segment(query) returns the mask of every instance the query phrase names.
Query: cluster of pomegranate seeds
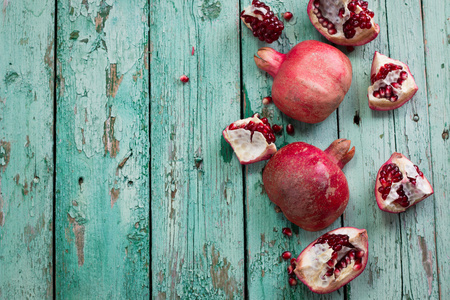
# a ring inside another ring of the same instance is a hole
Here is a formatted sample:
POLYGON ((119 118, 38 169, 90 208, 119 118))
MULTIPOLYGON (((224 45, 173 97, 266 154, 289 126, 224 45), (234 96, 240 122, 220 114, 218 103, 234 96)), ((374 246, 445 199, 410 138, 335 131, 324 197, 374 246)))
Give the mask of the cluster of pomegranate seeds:
MULTIPOLYGON (((343 24, 343 28, 344 34, 347 39, 353 38, 355 36, 357 28, 364 29, 369 29, 372 27, 371 20, 374 16, 374 12, 369 10, 368 9, 368 1, 363 1, 355 0, 357 1, 352 1, 346 6, 350 12, 350 18, 343 24), (356 13, 357 7, 358 5, 361 9, 360 13, 356 13)), ((343 8, 339 11, 342 12, 343 8)))
POLYGON ((282 231, 283 234, 290 237, 291 235, 292 237, 292 231, 291 229, 286 227, 287 228, 283 228, 282 231))
POLYGON ((282 253, 282 257, 285 261, 286 260, 290 259, 292 255, 291 252, 287 251, 286 251, 282 253))
POLYGON ((331 258, 326 264, 330 267, 325 274, 325 275, 329 277, 333 275, 339 276, 342 269, 347 267, 353 260, 355 261, 354 270, 359 270, 362 266, 362 258, 365 254, 364 250, 360 250, 356 249, 349 241, 349 235, 332 234, 327 233, 319 238, 315 244, 323 244, 327 243, 333 251, 331 258), (342 250, 343 247, 354 248, 349 251, 338 261, 338 252, 342 250))
MULTIPOLYGON (((392 88, 400 89, 402 84, 408 77, 408 72, 402 71, 399 77, 396 82, 392 82, 391 85, 381 87, 377 90, 373 92, 373 96, 377 98, 386 98, 393 102, 398 101, 398 94, 397 96, 392 88)), ((371 80, 372 84, 379 80, 385 79, 389 73, 389 72, 403 69, 402 66, 390 63, 388 63, 381 67, 378 73, 371 76, 371 80)))
POLYGON ((292 124, 288 124, 286 127, 286 131, 289 135, 293 135, 295 130, 294 131, 294 126, 292 124))
MULTIPOLYGON (((400 182, 403 178, 403 175, 396 164, 391 163, 384 166, 380 173, 380 179, 379 179, 381 186, 377 189, 382 195, 382 199, 386 200, 390 192, 392 183, 400 182)), ((408 197, 406 195, 402 185, 400 185, 396 191, 397 195, 398 195, 398 199, 394 201, 403 207, 407 207, 410 205, 408 197)), ((414 167, 419 175, 419 176, 423 177, 423 173, 420 170, 416 164, 414 167)), ((416 179, 408 177, 409 181, 414 185, 416 184, 416 179)))
POLYGON ((241 12, 241 17, 248 26, 250 26, 252 30, 254 36, 259 38, 261 41, 265 41, 270 44, 279 38, 284 28, 284 24, 277 18, 271 10, 269 6, 262 2, 257 0, 253 0, 252 5, 254 9, 252 12, 255 15, 261 16, 262 20, 256 16, 246 14, 247 9, 241 12))
MULTIPOLYGON (((348 3, 347 7, 350 12, 350 17, 343 25, 343 31, 346 38, 349 39, 353 38, 355 36, 357 28, 364 29, 369 29, 372 27, 371 20, 374 16, 374 12, 369 10, 368 9, 368 2, 366 1, 355 0, 348 3), (360 7, 360 11, 356 13, 358 6, 360 7)), ((325 28, 331 36, 337 33, 336 26, 328 19, 324 17, 320 9, 320 0, 316 0, 314 3, 314 7, 313 12, 316 16, 318 18, 318 22, 325 28)), ((345 12, 345 8, 341 7, 338 12, 340 19, 344 18, 345 12)))
POLYGON ((288 281, 290 286, 296 286, 297 284, 296 276, 295 275, 294 270, 296 266, 296 259, 294 258, 292 258, 290 262, 290 264, 287 269, 287 272, 289 276, 289 280, 288 281))
POLYGON ((235 130, 241 128, 248 130, 252 132, 252 136, 255 131, 262 133, 266 140, 268 144, 274 143, 276 139, 273 131, 272 131, 270 123, 269 123, 267 118, 263 118, 261 119, 262 123, 256 123, 252 121, 246 124, 244 123, 239 126, 238 126, 234 123, 230 124, 228 128, 230 130, 235 130))

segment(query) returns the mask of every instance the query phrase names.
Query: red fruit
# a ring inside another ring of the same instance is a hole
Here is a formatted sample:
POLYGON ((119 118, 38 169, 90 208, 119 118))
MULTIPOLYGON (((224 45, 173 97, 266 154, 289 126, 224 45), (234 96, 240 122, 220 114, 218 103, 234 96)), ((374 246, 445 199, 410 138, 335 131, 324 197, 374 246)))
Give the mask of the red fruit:
POLYGON ((297 284, 297 280, 296 279, 291 277, 290 279, 289 277, 289 281, 288 281, 290 286, 296 286, 297 284))
POLYGON ((375 51, 371 71, 371 81, 372 85, 368 88, 369 107, 374 110, 379 110, 383 111, 395 109, 403 105, 411 99, 418 89, 414 79, 407 65, 399 61, 390 58, 375 51))
POLYGON ((272 98, 270 97, 264 97, 262 101, 264 105, 266 105, 270 104, 271 101, 272 103, 272 98))
POLYGON ((420 170, 417 165, 415 165, 401 153, 393 153, 389 160, 381 167, 377 175, 375 190, 375 194, 378 206, 381 210, 393 213, 398 213, 402 212, 433 194, 433 188, 420 170))
POLYGON ((295 130, 292 124, 288 124, 286 127, 286 131, 289 135, 293 135, 295 130))
POLYGON ((289 237, 292 236, 292 230, 289 228, 283 228, 282 231, 282 233, 289 237))
POLYGON ((379 26, 373 21, 374 13, 368 9, 368 5, 367 1, 353 0, 310 0, 307 8, 307 12, 311 22, 316 29, 327 39, 335 44, 347 46, 358 46, 366 44, 376 38, 380 30, 379 26))
POLYGON ((352 67, 349 59, 340 51, 334 47, 318 41, 305 41, 298 44, 287 54, 282 54, 268 47, 261 48, 254 58, 257 66, 274 77, 272 88, 272 98, 275 105, 284 113, 294 119, 308 123, 317 123, 324 120, 339 106, 350 87, 352 79, 352 67))
POLYGON ((340 139, 335 141, 324 151, 303 142, 292 143, 280 149, 269 161, 263 172, 263 181, 266 193, 271 201, 280 207, 287 219, 302 228, 309 231, 317 231, 325 228, 332 224, 343 212, 347 205, 349 197, 349 191, 346 178, 341 169, 353 158, 355 150, 354 146, 349 152, 350 140, 340 139))
POLYGON ((285 261, 286 260, 290 259, 292 255, 291 252, 287 251, 286 251, 282 253, 282 257, 285 261))
POLYGON ((190 80, 189 79, 186 75, 182 75, 180 78, 180 81, 184 82, 182 83, 186 83, 190 80))
POLYGON ((359 229, 351 227, 342 227, 329 232, 323 235, 314 241, 306 248, 305 248, 297 259, 297 264, 294 271, 298 279, 304 283, 312 291, 319 294, 330 293, 340 288, 354 279, 362 273, 367 264, 368 258, 368 237, 366 229, 359 229))
POLYGON ((266 41, 267 43, 271 43, 279 38, 284 28, 284 24, 274 14, 270 7, 261 1, 253 0, 251 5, 246 8, 241 12, 240 17, 241 19, 248 28, 252 30, 254 36, 258 38, 262 41, 266 41))
POLYGON ((290 12, 285 12, 283 15, 284 19, 286 19, 288 22, 293 16, 294 15, 290 12))
POLYGON ((272 128, 275 133, 280 133, 282 129, 283 128, 279 125, 275 124, 272 126, 272 128))
POLYGON ((237 156, 241 164, 249 164, 260 161, 269 159, 277 150, 275 144, 276 139, 274 133, 269 124, 267 118, 259 119, 258 114, 256 114, 252 117, 237 121, 224 128, 223 135, 226 141, 230 144, 237 156))

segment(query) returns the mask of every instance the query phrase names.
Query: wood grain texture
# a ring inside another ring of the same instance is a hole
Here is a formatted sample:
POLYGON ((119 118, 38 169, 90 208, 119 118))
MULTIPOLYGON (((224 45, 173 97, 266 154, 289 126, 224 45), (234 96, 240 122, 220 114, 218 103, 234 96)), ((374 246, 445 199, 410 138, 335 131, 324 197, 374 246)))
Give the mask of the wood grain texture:
MULTIPOLYGON (((281 254, 287 250, 291 251, 294 257, 298 256, 305 247, 323 233, 341 226, 339 219, 327 229, 317 232, 308 232, 289 222, 268 198, 265 192, 262 180, 262 171, 267 162, 260 162, 246 167, 246 202, 248 274, 248 287, 250 299, 344 299, 343 290, 329 295, 320 296, 309 291, 306 286, 300 283, 297 287, 291 288, 288 283, 287 267, 289 263, 281 259, 281 254), (281 232, 283 227, 291 227, 295 234, 290 238, 285 237, 281 232)), ((289 118, 283 114, 272 104, 265 107, 262 103, 262 98, 271 95, 272 77, 256 67, 253 57, 260 47, 269 46, 278 51, 286 53, 299 42, 310 39, 325 41, 311 24, 306 13, 307 0, 297 1, 280 1, 265 1, 284 22, 285 28, 280 39, 269 45, 256 39, 246 27, 242 25, 242 58, 244 97, 245 101, 244 114, 246 118, 257 112, 269 119, 270 124, 280 124, 284 129, 289 122, 295 126, 295 136, 289 136, 283 129, 283 134, 277 136, 276 144, 278 149, 292 142, 300 141, 307 142, 324 150, 338 137, 336 111, 326 121, 313 125, 302 123, 289 118), (293 11, 294 17, 288 23, 279 16, 286 11, 293 11)), ((241 11, 249 4, 243 0, 241 11)))
POLYGON ((152 153, 151 161, 152 211, 152 296, 157 299, 195 298, 204 299, 228 299, 244 297, 244 241, 242 168, 232 155, 232 150, 222 138, 222 130, 230 123, 239 119, 240 109, 238 8, 235 1, 151 1, 151 16, 151 131, 152 153), (184 85, 178 78, 185 73, 191 80, 184 85), (192 56, 192 46, 195 50, 192 56))
POLYGON ((55 7, 53 1, 2 1, 0 16, 0 299, 51 299, 53 294, 52 281, 53 183, 53 100, 54 78, 53 68, 55 7))
MULTIPOLYGON (((389 50, 390 56, 406 63, 409 67, 419 88, 414 97, 406 104, 394 112, 396 150, 402 153, 419 166, 425 175, 431 179, 431 157, 428 106, 425 72, 424 45, 421 9, 421 1, 417 0, 402 1, 402 13, 400 18, 395 11, 399 7, 388 0, 386 6, 388 25, 389 50)), ((402 293, 404 298, 419 299, 437 299, 439 295, 437 277, 434 222, 429 221, 435 219, 434 197, 432 196, 408 210, 400 215, 401 227, 401 251, 402 273, 402 293)))
POLYGON ((98 297, 116 299, 142 299, 149 296, 149 160, 149 117, 147 48, 148 42, 148 12, 147 1, 109 0, 81 1, 58 1, 58 78, 57 101, 56 224, 56 292, 58 298, 91 299, 98 297))
MULTIPOLYGON (((449 138, 450 126, 450 89, 448 84, 450 80, 450 5, 448 1, 441 3, 426 0, 422 1, 423 9, 425 49, 426 75, 428 102, 431 146, 430 152, 433 175, 435 220, 429 220, 429 226, 435 226, 435 230, 427 240, 435 240, 436 244, 438 276, 439 282, 438 288, 441 299, 450 299, 450 250, 448 246, 450 242, 449 228, 450 224, 450 210, 449 206, 450 186, 450 142, 449 138)), ((426 204, 431 206, 431 202, 426 204)))

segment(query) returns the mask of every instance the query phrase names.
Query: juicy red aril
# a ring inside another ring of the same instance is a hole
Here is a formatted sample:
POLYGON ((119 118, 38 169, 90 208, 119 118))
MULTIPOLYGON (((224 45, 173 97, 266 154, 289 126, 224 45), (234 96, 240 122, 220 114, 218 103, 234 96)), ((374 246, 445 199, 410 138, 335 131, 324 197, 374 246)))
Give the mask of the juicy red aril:
MULTIPOLYGON (((402 70, 403 68, 402 66, 393 64, 392 63, 388 63, 383 66, 381 66, 377 74, 373 74, 371 78, 372 84, 376 81, 380 80, 385 79, 389 72, 397 70, 402 70)), ((405 80, 408 76, 408 74, 404 71, 403 70, 400 74, 400 78, 404 79, 405 80)))
POLYGON ((286 260, 290 259, 292 255, 291 252, 287 251, 286 251, 282 253, 282 257, 285 261, 286 260))
POLYGON ((270 97, 264 97, 262 101, 264 105, 267 105, 272 102, 272 98, 270 97))
POLYGON ((281 126, 280 126, 276 124, 275 123, 272 127, 272 128, 274 132, 274 133, 278 133, 281 132, 282 129, 281 126))
POLYGON ((271 43, 279 38, 283 29, 284 29, 284 24, 278 19, 267 5, 261 1, 253 0, 252 5, 254 9, 253 13, 259 16, 257 17, 245 14, 245 10, 241 12, 241 18, 243 18, 246 24, 248 24, 252 29, 253 35, 258 38, 262 41, 266 41, 267 43, 271 43), (261 21, 259 17, 263 19, 261 21))
POLYGON ((288 22, 293 16, 294 15, 290 12, 285 12, 283 16, 285 20, 286 19, 288 22))
POLYGON ((294 278, 289 278, 289 285, 292 286, 296 286, 297 284, 297 280, 294 278))
MULTIPOLYGON (((380 172, 380 178, 379 180, 381 185, 378 189, 378 192, 382 194, 382 200, 386 200, 391 190, 392 183, 399 182, 403 179, 403 175, 396 164, 391 163, 384 166, 380 172)), ((398 198, 394 201, 403 207, 408 207, 409 205, 408 197, 404 194, 403 185, 400 185, 396 191, 398 198)), ((409 180, 415 184, 415 179, 409 180)))
POLYGON ((283 228, 282 231, 282 233, 288 236, 292 236, 292 230, 289 228, 283 228))
POLYGON ((294 273, 294 267, 291 265, 289 265, 287 269, 288 274, 291 275, 294 273))
POLYGON ((274 133, 274 132, 271 128, 271 126, 267 119, 268 118, 262 118, 260 123, 256 123, 252 121, 246 124, 244 123, 239 126, 238 126, 234 123, 233 123, 228 126, 228 130, 235 130, 241 128, 248 130, 252 132, 252 138, 255 131, 257 131, 261 133, 265 138, 268 144, 274 143, 276 139, 274 133))
MULTIPOLYGON (((369 29, 372 27, 371 20, 374 16, 374 12, 368 10, 368 3, 365 1, 356 0, 348 2, 347 9, 351 12, 350 17, 343 25, 343 29, 344 35, 347 39, 351 39, 355 36, 357 28, 364 29, 369 29), (360 11, 356 13, 358 5, 360 7, 360 11)), ((314 3, 315 8, 312 10, 317 17, 320 24, 325 28, 331 36, 337 33, 336 26, 331 21, 324 17, 320 8, 320 0, 316 0, 314 3)), ((344 18, 345 12, 345 7, 341 7, 338 12, 338 14, 341 19, 344 18)))
POLYGON ((180 78, 180 81, 184 82, 182 83, 186 83, 190 80, 189 79, 186 75, 182 75, 180 78))
POLYGON ((296 258, 292 258, 290 262, 290 263, 294 268, 296 265, 296 258))
POLYGON ((293 135, 295 130, 294 129, 293 125, 292 124, 288 124, 286 127, 286 131, 289 135, 293 135))

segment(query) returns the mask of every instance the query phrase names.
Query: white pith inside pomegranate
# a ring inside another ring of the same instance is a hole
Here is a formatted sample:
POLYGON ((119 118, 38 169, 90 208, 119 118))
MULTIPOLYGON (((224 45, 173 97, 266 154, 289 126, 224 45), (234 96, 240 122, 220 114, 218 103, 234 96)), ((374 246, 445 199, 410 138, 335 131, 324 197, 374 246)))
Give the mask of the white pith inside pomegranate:
POLYGON ((357 46, 366 44, 376 38, 380 30, 379 26, 373 21, 374 12, 369 10, 367 1, 351 0, 310 0, 307 9, 308 15, 313 26, 326 38, 335 44, 347 46, 357 46))
POLYGON ((393 213, 398 213, 402 212, 433 194, 433 188, 420 170, 418 166, 414 164, 401 153, 393 153, 389 160, 380 168, 377 177, 375 189, 375 194, 378 206, 381 210, 393 213))
POLYGON ((302 252, 295 263, 296 267, 294 271, 299 280, 303 282, 312 291, 319 294, 330 293, 340 288, 354 279, 361 274, 367 265, 368 257, 368 237, 366 229, 359 229, 351 227, 342 227, 329 232, 323 235, 313 242, 306 248, 302 252))
POLYGON ((271 201, 280 207, 287 219, 305 230, 312 231, 317 231, 325 228, 332 224, 343 212, 347 205, 349 197, 349 191, 346 178, 341 168, 354 157, 355 148, 350 149, 350 140, 340 139, 335 141, 324 151, 306 143, 298 142, 290 144, 282 148, 270 159, 263 172, 263 181, 266 193, 271 201))
POLYGON ((225 139, 232 147, 241 164, 249 164, 268 159, 277 151, 275 143, 276 137, 266 117, 259 120, 257 113, 252 117, 240 120, 239 120, 231 124, 222 132, 225 139))
POLYGON ((407 65, 399 61, 390 58, 375 51, 371 71, 371 81, 372 85, 368 88, 369 107, 374 110, 381 110, 383 111, 395 109, 401 106, 411 99, 418 89, 414 79, 407 65))
POLYGON ((352 79, 352 68, 350 60, 340 51, 334 47, 321 42, 311 40, 301 42, 295 46, 286 54, 279 53, 273 49, 266 47, 260 49, 254 58, 257 66, 274 77, 272 88, 272 99, 275 105, 284 113, 294 119, 308 123, 317 123, 326 119, 341 103, 350 87, 352 79))
POLYGON ((277 40, 280 36, 284 27, 283 22, 278 19, 271 10, 264 2, 253 0, 251 5, 246 8, 241 12, 240 17, 244 23, 248 28, 252 30, 254 36, 258 38, 262 41, 266 41, 267 43, 271 43, 277 40))

